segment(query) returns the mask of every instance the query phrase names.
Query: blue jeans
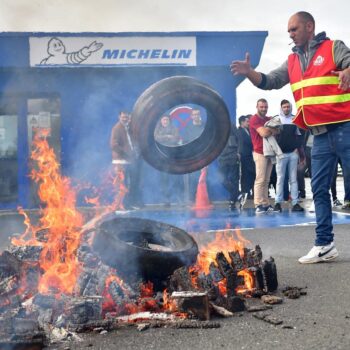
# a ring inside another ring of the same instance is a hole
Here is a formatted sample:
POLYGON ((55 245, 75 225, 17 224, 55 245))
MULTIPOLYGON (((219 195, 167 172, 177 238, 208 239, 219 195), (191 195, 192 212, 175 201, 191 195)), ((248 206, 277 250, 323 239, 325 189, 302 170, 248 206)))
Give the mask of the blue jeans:
POLYGON ((297 173, 297 169, 299 157, 297 152, 292 152, 290 153, 284 153, 282 157, 277 157, 276 170, 277 177, 276 192, 275 202, 280 204, 283 200, 284 188, 284 182, 286 173, 288 167, 288 172, 292 205, 297 204, 298 200, 298 192, 297 173))
POLYGON ((333 175, 338 157, 343 165, 344 184, 350 182, 350 122, 346 122, 330 130, 326 133, 314 137, 314 142, 311 154, 312 174, 311 184, 315 206, 316 218, 316 235, 315 246, 329 245, 334 239, 332 220, 332 205, 329 191, 333 175))

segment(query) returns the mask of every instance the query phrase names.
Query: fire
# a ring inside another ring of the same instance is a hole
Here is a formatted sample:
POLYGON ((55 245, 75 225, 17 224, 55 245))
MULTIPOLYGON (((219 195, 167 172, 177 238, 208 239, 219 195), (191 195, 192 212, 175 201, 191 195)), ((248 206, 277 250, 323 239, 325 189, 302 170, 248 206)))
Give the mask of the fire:
POLYGON ((226 279, 224 279, 218 282, 218 287, 221 295, 226 295, 227 292, 226 279))
POLYGON ((164 310, 166 310, 170 312, 176 312, 177 310, 177 306, 174 300, 170 299, 169 297, 168 290, 166 289, 164 289, 163 294, 163 306, 164 310))
POLYGON ((234 251, 238 251, 242 258, 244 254, 244 249, 247 245, 251 245, 251 242, 243 237, 239 229, 233 230, 228 228, 224 231, 218 231, 215 236, 215 240, 209 243, 205 246, 200 249, 200 252, 198 257, 197 262, 201 269, 204 273, 208 274, 210 270, 209 268, 211 263, 215 263, 216 254, 222 251, 226 258, 229 259, 228 253, 234 251), (235 240, 234 234, 237 238, 235 240))
POLYGON ((133 303, 126 303, 121 305, 117 305, 115 301, 109 292, 109 288, 112 282, 115 282, 122 292, 126 301, 131 296, 131 292, 122 279, 117 275, 115 270, 111 268, 111 274, 106 278, 105 282, 105 286, 103 294, 103 311, 106 312, 110 311, 120 313, 126 310, 130 313, 131 312, 137 312, 137 305, 133 303))
POLYGON ((31 154, 31 158, 35 163, 31 172, 30 176, 38 185, 38 195, 42 204, 40 211, 41 215, 38 226, 32 226, 27 216, 25 218, 27 229, 23 235, 18 239, 13 239, 11 243, 19 245, 42 245, 43 247, 39 262, 43 272, 38 285, 39 292, 44 293, 52 292, 54 294, 66 293, 71 294, 73 290, 79 271, 79 264, 76 256, 76 252, 80 244, 81 236, 80 228, 81 228, 83 221, 81 214, 75 209, 76 199, 76 193, 72 187, 69 178, 60 175, 60 166, 57 160, 53 149, 49 147, 47 140, 51 130, 41 130, 41 132, 36 134, 33 141, 33 149, 31 154), (41 229, 47 230, 44 243, 37 241, 35 235, 41 229))
MULTIPOLYGON (((34 182, 38 184, 38 195, 41 202, 40 217, 36 225, 32 224, 28 216, 22 208, 17 209, 23 215, 26 229, 21 236, 12 238, 12 244, 19 246, 38 246, 42 248, 38 264, 42 272, 38 278, 36 289, 42 294, 51 294, 58 297, 62 294, 73 295, 78 278, 82 268, 77 257, 77 251, 80 246, 82 237, 83 218, 76 208, 76 191, 72 186, 70 180, 60 174, 60 165, 53 150, 47 142, 47 138, 50 134, 50 130, 41 130, 34 137, 31 157, 33 165, 30 175, 34 182)), ((140 286, 140 294, 137 300, 133 299, 132 292, 125 282, 117 275, 115 270, 111 269, 110 274, 106 279, 103 295, 103 306, 104 312, 110 311, 132 313, 145 310, 159 310, 158 302, 153 298, 154 292, 152 283, 145 283, 140 286), (116 292, 121 291, 122 299, 126 301, 119 304, 115 299, 118 296, 110 294, 110 286, 116 292)), ((128 190, 125 185, 125 176, 123 168, 118 167, 110 183, 113 187, 115 196, 112 204, 108 205, 99 216, 100 217, 106 212, 113 210, 124 210, 123 199, 128 190)), ((27 279, 24 275, 19 290, 23 293, 34 291, 33 288, 29 288, 27 279)), ((95 190, 92 198, 85 197, 86 201, 97 206, 101 205, 99 196, 95 190)))
MULTIPOLYGON (((20 237, 11 239, 14 245, 27 246, 39 246, 41 250, 39 261, 39 265, 42 272, 38 278, 37 291, 43 294, 51 294, 58 297, 62 294, 73 295, 80 273, 83 269, 78 260, 77 253, 82 241, 83 216, 76 210, 76 201, 77 193, 71 184, 70 180, 60 174, 60 166, 53 150, 49 146, 47 139, 49 132, 41 131, 35 135, 31 157, 34 165, 30 176, 38 186, 38 195, 41 201, 40 216, 37 225, 33 225, 27 215, 22 208, 17 209, 24 215, 25 231, 20 237)), ((165 311, 178 314, 176 302, 169 297, 167 290, 163 291, 163 303, 155 296, 153 284, 149 282, 141 284, 139 288, 139 295, 135 299, 135 294, 127 284, 117 274, 115 270, 111 268, 110 273, 105 279, 102 291, 102 308, 104 313, 110 312, 116 314, 146 311, 165 311)), ((189 269, 193 285, 196 289, 200 289, 197 279, 200 274, 210 274, 213 263, 217 267, 217 254, 221 253, 230 261, 229 253, 236 252, 243 258, 245 251, 245 246, 252 244, 243 237, 239 229, 233 230, 227 227, 227 229, 216 233, 215 240, 202 247, 196 264, 189 269)), ((125 184, 125 175, 123 167, 116 167, 112 183, 114 198, 113 203, 107 206, 102 212, 101 216, 107 211, 124 209, 123 202, 124 197, 128 190, 125 184)), ((249 269, 243 269, 237 273, 244 280, 244 284, 236 289, 237 294, 254 288, 254 281, 249 269)), ((19 292, 31 294, 37 292, 25 275, 19 292)), ((215 282, 221 294, 225 295, 228 289, 225 277, 219 281, 215 282)), ((101 202, 98 195, 95 191, 91 198, 86 197, 86 201, 93 205, 100 206, 101 202)))
POLYGON ((124 203, 124 198, 128 191, 128 189, 125 183, 125 169, 119 165, 107 173, 103 181, 104 182, 99 190, 92 185, 85 184, 85 186, 80 188, 81 190, 88 189, 94 191, 88 196, 87 194, 84 198, 85 202, 99 209, 99 214, 100 217, 105 214, 112 211, 121 210, 125 210, 124 203), (104 203, 102 197, 110 197, 111 193, 113 196, 112 203, 108 204, 104 203), (104 206, 104 210, 100 210, 100 209, 104 206))
MULTIPOLYGON (((240 230, 238 229, 233 230, 228 227, 225 231, 216 232, 215 240, 202 247, 201 248, 197 260, 196 265, 190 269, 193 286, 197 286, 196 277, 201 272, 208 274, 210 273, 210 267, 212 264, 217 267, 216 258, 218 252, 222 252, 227 260, 230 261, 229 252, 238 252, 241 258, 244 256, 244 248, 251 244, 251 242, 243 237, 240 230)), ((254 280, 251 272, 247 269, 244 269, 238 272, 238 276, 242 276, 244 280, 244 285, 237 288, 236 293, 242 293, 254 287, 254 280)), ((227 288, 226 285, 226 277, 220 281, 216 282, 221 294, 226 295, 227 288)))
POLYGON ((113 184, 117 191, 114 202, 111 206, 113 210, 125 210, 123 203, 124 198, 128 190, 125 184, 125 171, 123 167, 118 167, 117 169, 116 167, 116 172, 115 176, 113 180, 113 184))
POLYGON ((17 237, 13 237, 11 241, 13 245, 22 246, 26 245, 37 246, 42 246, 42 242, 38 241, 36 237, 36 232, 40 229, 33 226, 32 227, 29 217, 21 207, 18 207, 18 213, 24 216, 24 224, 26 228, 25 232, 18 238, 17 237))
POLYGON ((245 269, 238 272, 238 276, 242 276, 244 279, 244 286, 243 288, 239 288, 237 289, 237 293, 242 293, 246 291, 246 290, 250 290, 254 287, 254 283, 253 278, 250 271, 247 269, 245 269))

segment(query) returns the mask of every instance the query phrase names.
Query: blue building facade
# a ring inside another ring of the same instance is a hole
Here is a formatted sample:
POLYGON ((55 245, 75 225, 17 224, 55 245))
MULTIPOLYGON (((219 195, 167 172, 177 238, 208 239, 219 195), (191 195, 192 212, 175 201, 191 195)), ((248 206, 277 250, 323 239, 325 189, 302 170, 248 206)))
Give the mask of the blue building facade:
MULTIPOLYGON (((258 65, 267 32, 182 32, 160 33, 0 33, 0 208, 37 207, 35 186, 28 175, 30 171, 30 150, 34 128, 51 128, 50 141, 60 160, 62 173, 77 182, 99 185, 111 165, 111 154, 109 146, 110 132, 121 110, 132 110, 137 99, 151 84, 168 77, 180 75, 191 76, 208 84, 221 95, 228 108, 232 122, 236 120, 236 89, 243 79, 232 75, 228 67, 233 59, 243 59, 246 52, 250 52, 253 68, 258 65)), ((143 173, 144 203, 155 203, 161 199, 156 194, 158 172, 145 162, 143 173)), ((209 166, 208 187, 211 200, 219 200, 226 197, 218 176, 215 161, 209 166)))

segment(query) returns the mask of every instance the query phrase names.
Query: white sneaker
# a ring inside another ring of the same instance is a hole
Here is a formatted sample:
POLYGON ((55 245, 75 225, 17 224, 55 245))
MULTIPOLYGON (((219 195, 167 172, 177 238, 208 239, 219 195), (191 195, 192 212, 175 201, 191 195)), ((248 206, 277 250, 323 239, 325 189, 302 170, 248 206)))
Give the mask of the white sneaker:
POLYGON ((339 255, 335 247, 333 242, 328 245, 324 246, 315 246, 310 250, 308 254, 298 259, 299 263, 304 264, 312 263, 316 263, 335 259, 339 255))
POLYGON ((248 194, 247 193, 243 193, 238 196, 239 209, 242 210, 246 202, 248 194))
POLYGON ((308 209, 309 212, 315 212, 315 205, 314 201, 312 201, 308 209))
POLYGON ((337 199, 333 201, 333 207, 338 208, 340 208, 344 205, 337 199))

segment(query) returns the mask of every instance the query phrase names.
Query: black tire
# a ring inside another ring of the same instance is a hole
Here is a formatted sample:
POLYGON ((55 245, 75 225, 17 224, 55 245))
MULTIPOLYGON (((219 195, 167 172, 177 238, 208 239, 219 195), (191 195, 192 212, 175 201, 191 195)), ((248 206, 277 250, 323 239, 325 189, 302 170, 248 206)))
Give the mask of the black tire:
POLYGON ((208 85, 191 77, 185 76, 175 76, 158 81, 143 92, 136 102, 133 108, 131 126, 134 137, 139 146, 142 157, 152 166, 158 170, 170 173, 179 174, 189 173, 201 169, 212 162, 221 153, 225 146, 230 132, 230 119, 228 110, 226 104, 218 93, 208 85), (203 133, 196 139, 184 145, 170 147, 157 143, 154 137, 154 131, 157 123, 161 115, 173 107, 183 104, 190 104, 196 104, 205 108, 207 112, 207 120, 203 133))
POLYGON ((145 280, 154 281, 156 278, 162 280, 169 276, 178 268, 182 266, 188 266, 192 264, 196 261, 198 252, 198 246, 192 237, 186 232, 174 226, 152 220, 137 218, 122 218, 112 214, 101 220, 97 226, 93 243, 94 250, 98 252, 101 258, 104 263, 115 268, 120 273, 125 276, 132 274, 138 275, 145 280))

